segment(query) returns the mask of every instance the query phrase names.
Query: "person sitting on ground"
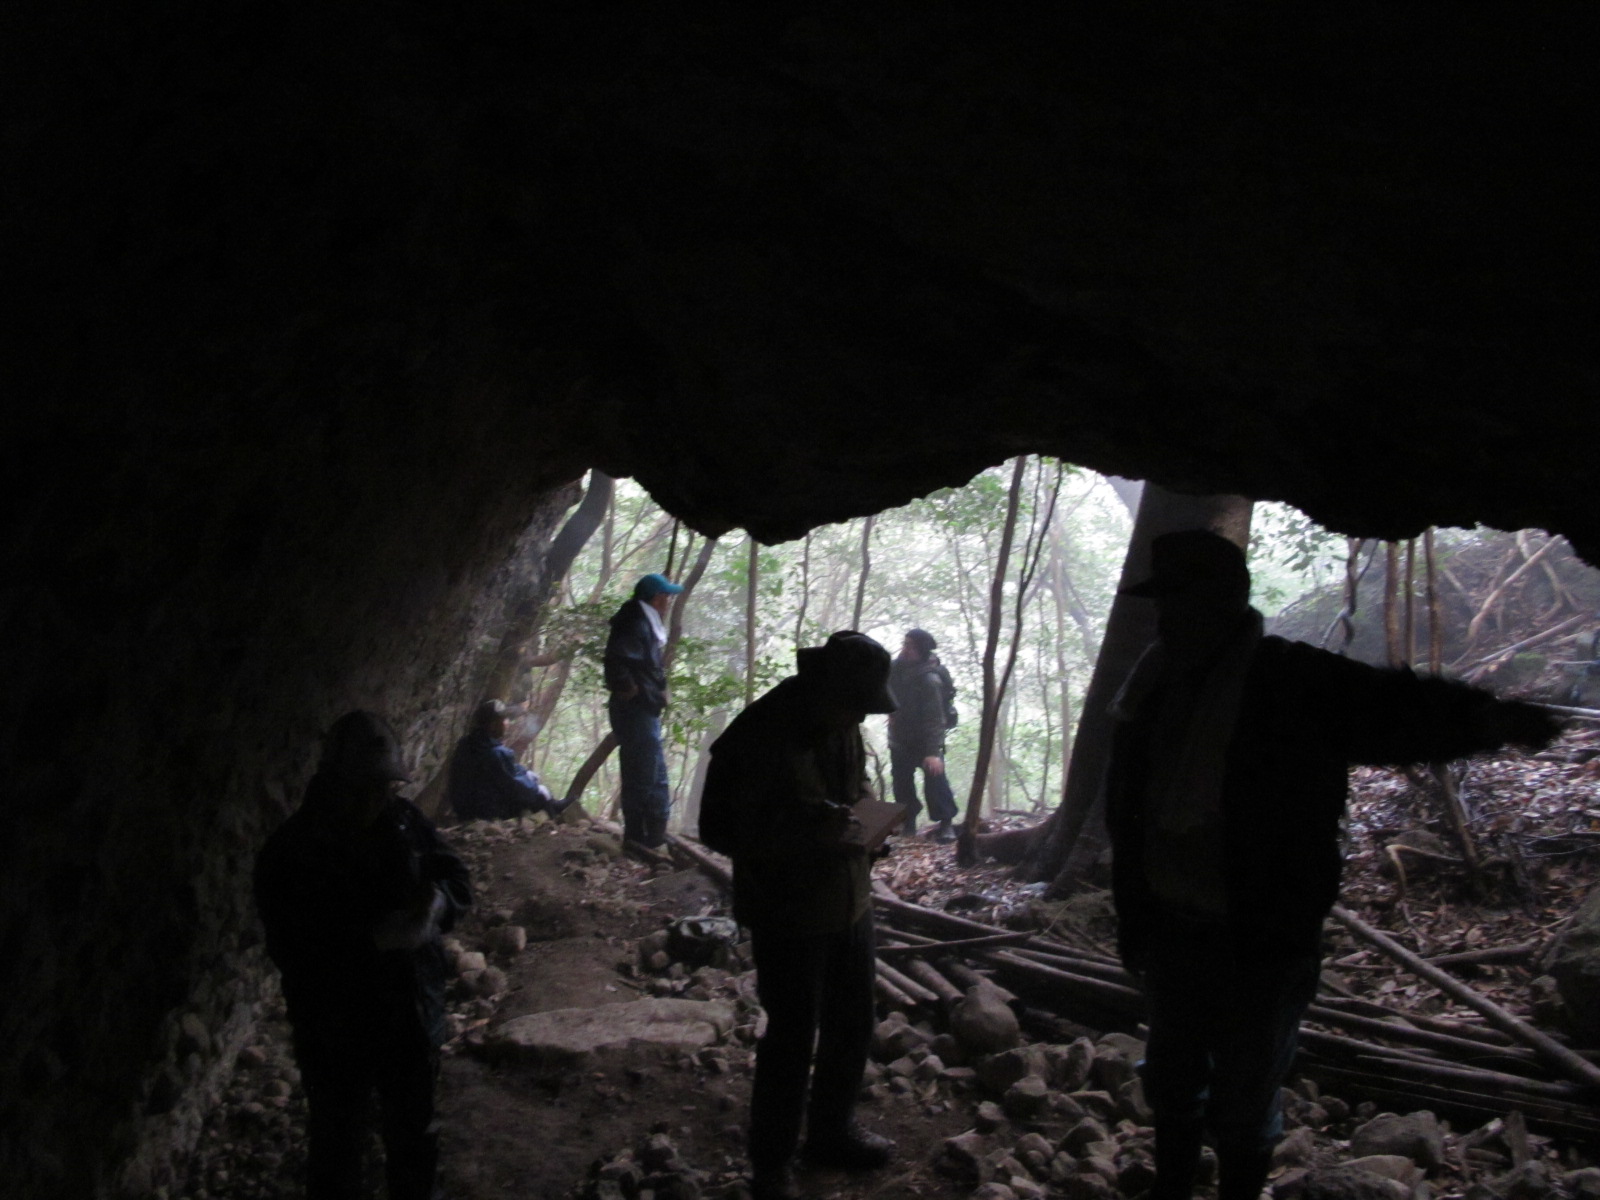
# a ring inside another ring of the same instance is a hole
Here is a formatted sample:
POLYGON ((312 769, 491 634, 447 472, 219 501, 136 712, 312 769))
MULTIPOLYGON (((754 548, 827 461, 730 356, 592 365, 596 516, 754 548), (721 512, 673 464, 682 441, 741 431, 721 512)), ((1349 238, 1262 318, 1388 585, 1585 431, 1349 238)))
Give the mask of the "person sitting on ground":
POLYGON ((555 817, 566 807, 555 800, 536 774, 518 761, 515 750, 504 742, 511 709, 499 699, 485 699, 474 712, 468 733, 457 742, 448 767, 447 801, 461 820, 516 818, 526 813, 546 812, 555 817))
POLYGON ((889 685, 899 708, 887 719, 894 801, 906 807, 905 833, 915 834, 917 815, 922 808, 917 789, 916 772, 921 769, 929 816, 937 823, 930 832, 936 840, 948 842, 955 838, 951 827, 958 810, 945 768, 944 754, 947 725, 945 695, 950 683, 948 673, 934 652, 937 643, 929 632, 916 627, 906 632, 900 652, 894 659, 889 685))
POLYGON ((785 679, 740 713, 713 745, 700 814, 700 839, 732 859, 734 916, 751 931, 758 997, 768 1022, 757 1048, 748 1138, 754 1200, 791 1200, 799 1194, 792 1167, 805 1117, 805 1157, 816 1164, 867 1170, 888 1163, 894 1143, 858 1127, 853 1116, 874 1026, 875 957, 868 844, 851 806, 872 797, 860 724, 866 714, 894 711, 888 688, 889 654, 877 641, 855 631, 834 633, 823 646, 798 650, 798 674, 785 679))
POLYGON ((1445 679, 1369 666, 1312 646, 1263 635, 1261 615, 1249 605, 1250 577, 1241 547, 1210 531, 1187 530, 1152 539, 1150 577, 1122 593, 1155 601, 1157 639, 1137 663, 1112 706, 1115 726, 1105 784, 1121 957, 1144 984, 1150 1032, 1141 1073, 1154 1118, 1156 1176, 1149 1200, 1190 1200, 1204 1135, 1215 1138, 1219 1200, 1258 1200, 1282 1129, 1280 1092, 1294 1058, 1299 1022, 1317 989, 1324 920, 1337 896, 1341 868, 1340 829, 1349 765, 1438 761, 1510 744, 1543 747, 1560 727, 1541 709, 1445 679))
POLYGON ((444 996, 446 964, 441 937, 473 901, 467 869, 417 808, 394 791, 407 778, 391 726, 375 713, 357 710, 338 718, 327 734, 320 762, 298 810, 268 839, 256 862, 254 886, 268 954, 279 970, 308 1108, 307 1196, 312 1200, 356 1200, 369 1194, 362 1180, 373 1092, 378 1096, 389 1200, 433 1200, 438 1151, 434 1099, 445 1021, 444 996))

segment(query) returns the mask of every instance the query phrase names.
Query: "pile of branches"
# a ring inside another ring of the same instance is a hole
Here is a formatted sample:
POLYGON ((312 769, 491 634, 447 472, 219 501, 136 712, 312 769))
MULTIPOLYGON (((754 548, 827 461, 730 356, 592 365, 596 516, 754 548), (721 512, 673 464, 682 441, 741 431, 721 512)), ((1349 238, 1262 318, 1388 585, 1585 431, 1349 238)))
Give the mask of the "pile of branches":
MULTIPOLYGON (((1340 992, 1335 982, 1328 979, 1303 1024, 1297 1071, 1338 1095, 1371 1100, 1397 1111, 1425 1108, 1477 1125, 1517 1110, 1539 1132, 1592 1144, 1600 1142, 1600 1066, 1515 1015, 1447 971, 1452 966, 1493 960, 1508 949, 1494 947, 1425 961, 1345 908, 1335 907, 1332 919, 1361 941, 1442 992, 1469 1012, 1457 1017, 1419 1015, 1340 992)), ((990 977, 1046 1014, 1099 1029, 1137 1029, 1144 1016, 1144 1000, 1136 982, 1109 953, 1035 931, 1009 930, 903 900, 880 881, 874 884, 879 921, 878 992, 889 1005, 910 1010, 948 1008, 983 977, 990 977)), ((694 842, 674 838, 673 850, 726 884, 730 876, 722 861, 694 842)))

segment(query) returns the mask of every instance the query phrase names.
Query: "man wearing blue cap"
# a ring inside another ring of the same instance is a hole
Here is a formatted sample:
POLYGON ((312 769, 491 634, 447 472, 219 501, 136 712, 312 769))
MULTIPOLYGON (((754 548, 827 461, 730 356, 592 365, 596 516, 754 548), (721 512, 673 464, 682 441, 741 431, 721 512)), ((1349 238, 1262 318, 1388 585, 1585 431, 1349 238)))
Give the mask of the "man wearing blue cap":
POLYGON ((665 757, 661 742, 660 719, 668 693, 663 655, 667 637, 665 620, 674 596, 685 590, 660 573, 650 573, 638 579, 631 597, 610 620, 610 632, 604 656, 604 681, 610 695, 607 712, 618 744, 624 840, 654 849, 665 841, 671 802, 665 757))

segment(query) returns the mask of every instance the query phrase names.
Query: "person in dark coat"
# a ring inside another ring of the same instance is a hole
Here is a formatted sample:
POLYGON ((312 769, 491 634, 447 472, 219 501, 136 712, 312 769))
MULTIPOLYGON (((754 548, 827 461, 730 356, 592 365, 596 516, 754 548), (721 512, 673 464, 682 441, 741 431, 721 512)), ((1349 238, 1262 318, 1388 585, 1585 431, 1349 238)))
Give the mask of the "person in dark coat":
POLYGON ((638 579, 631 597, 610 620, 610 632, 604 654, 604 681, 609 692, 608 715, 618 746, 624 841, 654 849, 665 841, 670 814, 671 796, 659 722, 668 696, 663 654, 667 637, 665 622, 673 597, 684 589, 655 572, 638 579))
POLYGON ((734 916, 750 929, 758 995, 768 1022, 757 1049, 749 1134, 754 1200, 778 1200, 799 1195, 792 1168, 805 1118, 805 1157, 818 1164, 866 1170, 888 1163, 893 1143, 858 1127, 853 1116, 874 1026, 875 949, 870 899, 870 855, 850 806, 871 796, 860 724, 866 714, 894 710, 887 688, 890 656, 876 641, 852 630, 797 653, 799 669, 742 711, 713 745, 702 801, 701 840, 733 859, 734 916))
POLYGON ((931 834, 939 841, 953 840, 951 825, 958 810, 945 768, 946 707, 944 694, 949 678, 934 652, 937 644, 933 636, 920 628, 909 629, 891 670, 890 687, 898 707, 887 721, 894 800, 907 808, 905 833, 916 833, 917 814, 923 809, 917 787, 917 772, 921 770, 929 817, 937 823, 931 834))
POLYGON ((483 701, 474 712, 469 732, 457 742, 450 761, 447 780, 447 799, 454 812, 463 820, 515 818, 525 813, 547 812, 557 816, 566 806, 557 803, 535 773, 518 761, 516 753, 503 742, 508 722, 508 707, 497 698, 483 701))
POLYGON ((389 1200, 432 1200, 437 1159, 434 1092, 444 1028, 445 959, 440 938, 472 900, 467 869, 416 807, 394 793, 396 783, 406 779, 394 733, 380 716, 356 710, 334 722, 302 805, 270 838, 257 859, 254 883, 269 955, 280 971, 308 1108, 307 1200, 350 1200, 363 1195, 362 1164, 371 1095, 379 1097, 389 1200))
POLYGON ((1150 1032, 1142 1074, 1156 1129, 1156 1200, 1189 1200, 1204 1133, 1212 1134, 1220 1162, 1219 1200, 1257 1200, 1283 1126, 1278 1095, 1292 1062, 1300 1019, 1317 989, 1323 920, 1337 897, 1341 866, 1339 829, 1350 764, 1397 764, 1453 758, 1511 743, 1542 747, 1558 730, 1543 710, 1452 681, 1368 666, 1319 649, 1262 634, 1262 617, 1248 605, 1249 575, 1240 547, 1209 531, 1182 531, 1152 540, 1152 577, 1124 591, 1156 602, 1158 639, 1136 665, 1112 707, 1117 718, 1106 782, 1120 953, 1147 992, 1150 1032))

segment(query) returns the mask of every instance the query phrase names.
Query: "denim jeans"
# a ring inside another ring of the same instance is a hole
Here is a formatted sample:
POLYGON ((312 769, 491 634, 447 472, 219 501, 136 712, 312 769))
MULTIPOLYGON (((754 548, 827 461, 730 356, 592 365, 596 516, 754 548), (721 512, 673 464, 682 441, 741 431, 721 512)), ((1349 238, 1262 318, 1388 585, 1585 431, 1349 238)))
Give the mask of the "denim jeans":
POLYGON ((613 702, 608 707, 611 726, 618 742, 622 813, 625 838, 653 848, 665 842, 671 803, 666 761, 661 743, 660 717, 634 705, 613 702))
POLYGON ((795 937, 752 928, 752 953, 757 975, 757 994, 768 1020, 758 1047, 752 1092, 749 1152, 753 1169, 760 1175, 787 1164, 797 1150, 803 1113, 809 1139, 823 1140, 843 1134, 851 1120, 868 1057, 874 1024, 875 936, 870 912, 850 928, 837 933, 795 937))

